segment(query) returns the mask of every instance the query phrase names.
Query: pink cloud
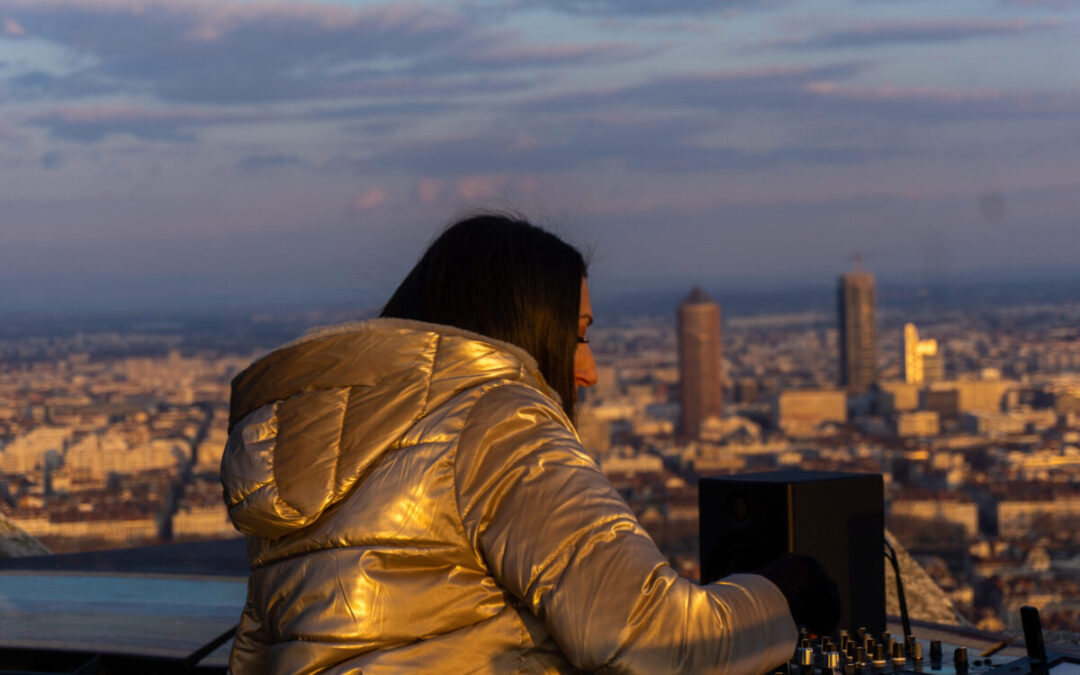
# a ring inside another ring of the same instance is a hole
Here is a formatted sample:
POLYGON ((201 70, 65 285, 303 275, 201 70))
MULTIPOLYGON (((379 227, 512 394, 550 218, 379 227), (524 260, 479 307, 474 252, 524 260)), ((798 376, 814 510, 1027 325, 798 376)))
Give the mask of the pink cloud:
POLYGON ((445 183, 443 180, 431 178, 421 178, 416 185, 415 192, 418 200, 423 204, 431 204, 439 201, 442 199, 445 187, 445 183))
POLYGON ((487 174, 489 175, 474 175, 465 177, 458 180, 455 187, 456 194, 461 198, 468 201, 485 200, 492 199, 498 195, 500 187, 503 181, 500 176, 487 174))
POLYGON ((19 22, 14 19, 9 18, 5 18, 3 22, 1 33, 9 36, 18 37, 26 35, 27 31, 19 22))
POLYGON ((354 200, 353 204, 357 211, 362 211, 378 207, 386 202, 388 195, 387 191, 383 188, 370 188, 364 191, 354 200))

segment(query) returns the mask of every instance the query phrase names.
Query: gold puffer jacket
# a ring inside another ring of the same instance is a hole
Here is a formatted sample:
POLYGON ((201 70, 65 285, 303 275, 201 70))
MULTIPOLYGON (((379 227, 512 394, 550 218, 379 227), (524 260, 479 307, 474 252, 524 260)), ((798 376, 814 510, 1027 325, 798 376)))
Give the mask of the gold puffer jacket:
POLYGON ((221 474, 230 517, 247 536, 251 572, 247 600, 233 648, 230 667, 237 673, 568 673, 581 669, 631 673, 699 672, 762 673, 788 659, 795 645, 796 630, 781 591, 759 575, 737 575, 703 588, 678 576, 583 447, 530 355, 513 346, 453 328, 392 319, 378 319, 324 330, 264 356, 233 380, 229 438, 221 474))

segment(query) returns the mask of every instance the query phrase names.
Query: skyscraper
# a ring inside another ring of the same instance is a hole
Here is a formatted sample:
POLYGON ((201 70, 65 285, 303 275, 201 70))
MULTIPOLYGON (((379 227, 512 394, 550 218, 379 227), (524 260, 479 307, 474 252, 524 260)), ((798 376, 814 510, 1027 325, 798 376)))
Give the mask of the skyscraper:
POLYGON ((686 439, 698 436, 702 424, 708 417, 721 417, 723 402, 721 347, 721 313, 719 305, 710 299, 700 287, 694 287, 678 308, 678 351, 680 375, 680 415, 679 434, 686 439))
POLYGON ((922 384, 940 381, 943 377, 943 360, 939 352, 937 341, 933 339, 921 340, 916 326, 912 323, 907 323, 904 329, 904 373, 905 381, 910 384, 922 384))
POLYGON ((876 296, 874 276, 858 269, 854 272, 842 275, 839 279, 838 294, 840 364, 840 384, 853 394, 865 393, 876 380, 876 296))

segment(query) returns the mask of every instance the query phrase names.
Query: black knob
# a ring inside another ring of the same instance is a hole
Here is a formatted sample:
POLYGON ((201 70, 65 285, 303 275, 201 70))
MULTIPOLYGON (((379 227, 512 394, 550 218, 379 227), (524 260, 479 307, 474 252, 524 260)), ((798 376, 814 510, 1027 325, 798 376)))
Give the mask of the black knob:
POLYGON ((867 653, 873 653, 876 644, 874 638, 871 636, 867 636, 865 639, 865 646, 867 653))
POLYGON ((905 648, 905 652, 910 658, 913 654, 914 650, 914 646, 917 641, 915 637, 911 635, 906 636, 904 642, 905 648))
POLYGON ((942 658, 942 645, 941 641, 937 640, 932 640, 930 644, 930 656, 931 660, 935 660, 940 661, 942 658))
POLYGON ((858 663, 862 663, 866 661, 866 652, 865 648, 860 646, 856 648, 855 652, 855 656, 854 660, 858 663))
POLYGON ((858 627, 857 632, 860 642, 864 640, 868 632, 867 627, 858 627))
POLYGON ((901 663, 905 661, 904 650, 904 645, 898 642, 894 642, 892 646, 892 660, 895 662, 899 662, 901 663))
POLYGON ((883 631, 881 634, 881 641, 884 643, 888 643, 891 637, 891 633, 888 631, 883 631))
POLYGON ((966 647, 960 646, 962 647, 956 647, 954 651, 954 663, 958 664, 967 664, 968 660, 968 655, 966 647))
POLYGON ((875 648, 874 656, 873 660, 873 664, 877 666, 884 665, 886 658, 885 646, 882 644, 878 644, 875 648))

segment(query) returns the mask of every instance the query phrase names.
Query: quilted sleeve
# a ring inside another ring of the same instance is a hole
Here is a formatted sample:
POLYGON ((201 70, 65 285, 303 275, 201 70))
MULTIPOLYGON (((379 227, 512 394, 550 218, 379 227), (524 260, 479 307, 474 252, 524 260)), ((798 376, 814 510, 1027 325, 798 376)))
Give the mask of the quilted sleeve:
POLYGON ((471 410, 458 444, 455 467, 459 507, 467 537, 496 580, 529 607, 542 620, 566 656, 577 668, 629 673, 764 673, 787 660, 795 647, 797 632, 783 595, 772 583, 757 575, 736 575, 703 587, 678 576, 613 487, 582 448, 566 419, 552 401, 524 385, 506 385, 486 393, 471 410))

